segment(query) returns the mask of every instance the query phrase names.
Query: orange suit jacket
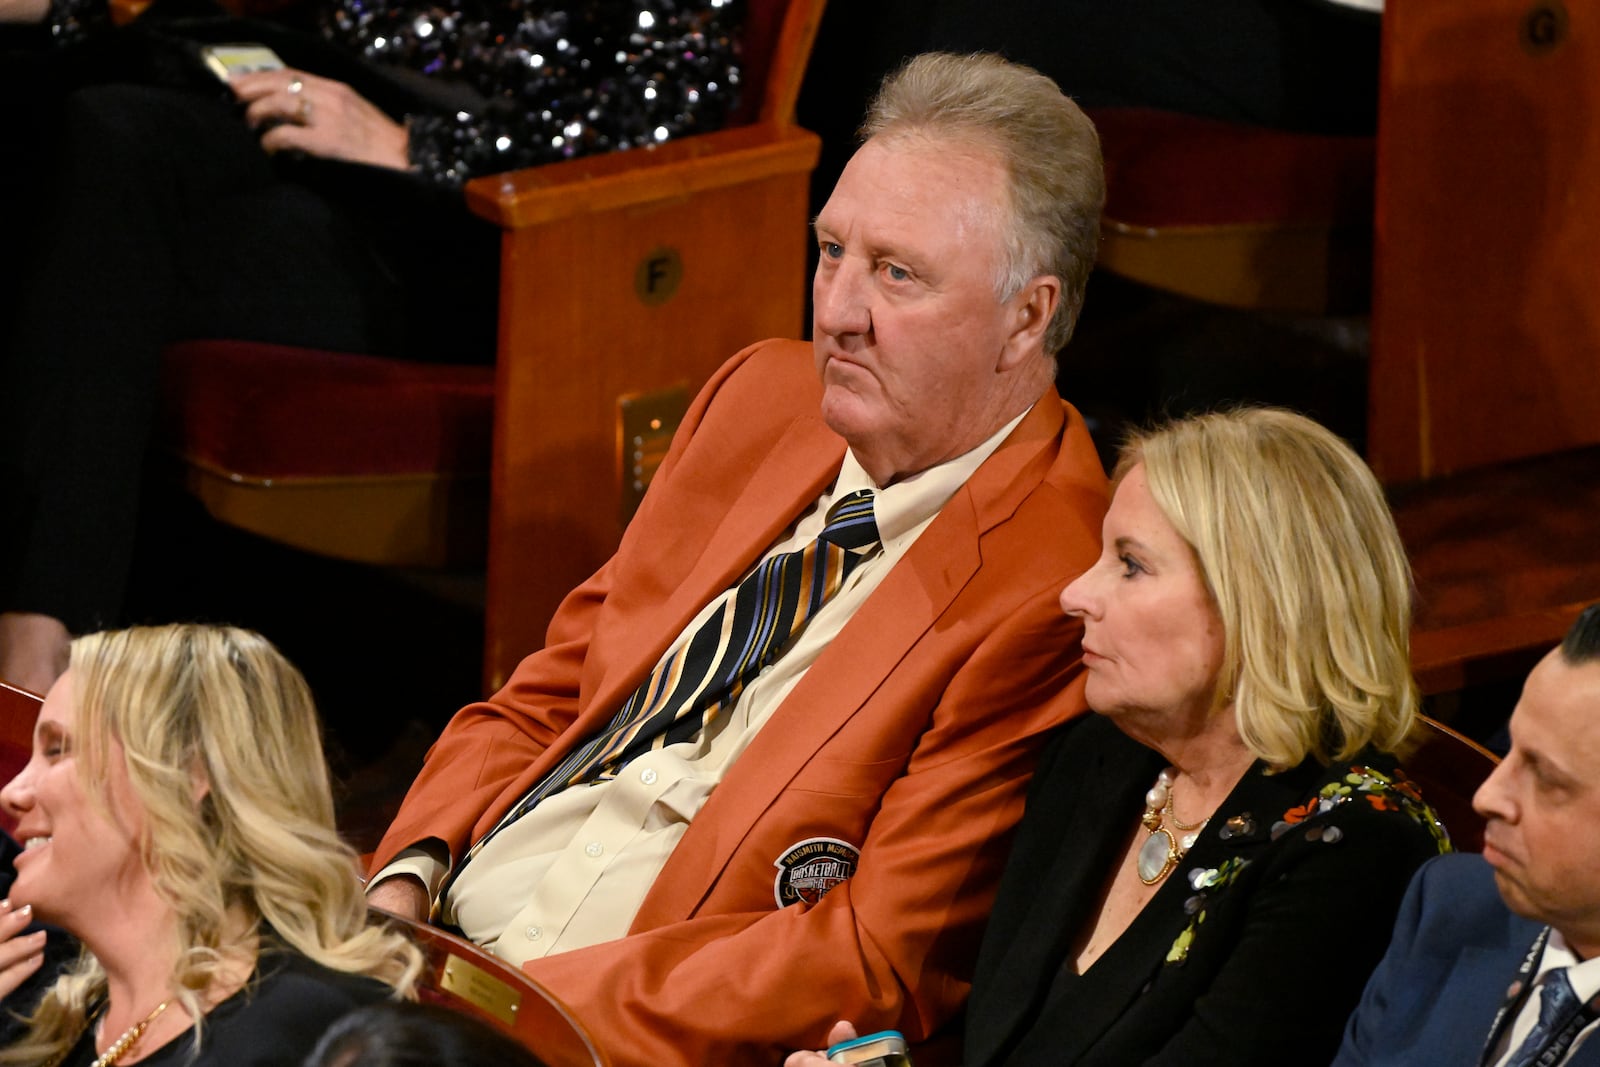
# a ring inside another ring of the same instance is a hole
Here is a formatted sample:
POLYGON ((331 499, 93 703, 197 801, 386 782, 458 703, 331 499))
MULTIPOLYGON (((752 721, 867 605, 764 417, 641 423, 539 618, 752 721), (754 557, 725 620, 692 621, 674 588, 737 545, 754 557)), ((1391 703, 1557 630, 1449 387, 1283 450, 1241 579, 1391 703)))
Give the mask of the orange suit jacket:
MULTIPOLYGON (((625 938, 528 962, 525 970, 570 1006, 619 1066, 779 1063, 785 1050, 819 1046, 834 1019, 851 1018, 866 1031, 893 1026, 918 1041, 944 1023, 964 1001, 978 944, 1044 732, 1083 710, 1077 626, 1059 611, 1060 588, 1094 561, 1109 492, 1082 418, 1051 389, 949 502, 778 709, 701 809, 653 885, 625 938), (855 873, 816 902, 777 906, 778 858, 813 837, 844 841, 860 850, 855 873)), ((732 586, 835 480, 846 446, 820 419, 821 392, 808 343, 771 340, 744 350, 723 367, 695 400, 615 556, 564 601, 549 629, 546 648, 526 658, 499 694, 459 711, 438 740, 373 860, 376 871, 406 846, 437 837, 456 861, 550 768, 612 715, 706 602, 732 586)))

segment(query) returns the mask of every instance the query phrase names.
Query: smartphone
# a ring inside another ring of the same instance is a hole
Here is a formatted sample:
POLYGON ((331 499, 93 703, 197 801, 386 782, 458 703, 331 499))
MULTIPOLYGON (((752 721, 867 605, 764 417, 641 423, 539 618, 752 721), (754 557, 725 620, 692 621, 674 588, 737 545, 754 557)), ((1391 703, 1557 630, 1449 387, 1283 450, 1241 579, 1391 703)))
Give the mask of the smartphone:
POLYGON ((831 1062, 857 1065, 861 1067, 910 1067, 911 1062, 903 1035, 896 1031, 886 1030, 838 1043, 828 1049, 826 1055, 831 1062))
POLYGON ((200 50, 201 57, 206 66, 223 82, 228 82, 233 76, 261 71, 284 69, 286 65, 273 50, 263 45, 251 43, 230 43, 204 46, 200 50))

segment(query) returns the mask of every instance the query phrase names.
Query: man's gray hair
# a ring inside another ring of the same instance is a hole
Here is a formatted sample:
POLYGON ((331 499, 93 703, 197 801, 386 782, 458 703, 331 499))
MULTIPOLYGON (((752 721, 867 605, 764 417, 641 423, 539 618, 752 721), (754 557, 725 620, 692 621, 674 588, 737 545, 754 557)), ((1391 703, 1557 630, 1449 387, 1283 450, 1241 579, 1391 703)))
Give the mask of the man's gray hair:
POLYGON ((910 134, 967 141, 997 150, 1008 175, 1009 231, 1005 236, 1005 266, 997 283, 1000 299, 1009 299, 1034 277, 1050 273, 1062 281, 1061 301, 1044 337, 1045 352, 1054 355, 1068 342, 1081 309, 1085 287, 1096 258, 1100 216, 1104 201, 1104 172, 1097 134, 1087 116, 1045 75, 992 54, 927 53, 913 58, 885 79, 860 129, 861 140, 910 134))

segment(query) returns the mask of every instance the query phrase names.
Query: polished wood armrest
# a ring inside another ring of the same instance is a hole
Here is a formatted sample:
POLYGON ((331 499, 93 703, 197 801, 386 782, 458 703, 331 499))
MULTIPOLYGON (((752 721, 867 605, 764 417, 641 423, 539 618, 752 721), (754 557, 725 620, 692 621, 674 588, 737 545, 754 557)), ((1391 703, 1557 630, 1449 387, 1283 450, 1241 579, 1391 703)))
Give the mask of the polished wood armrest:
POLYGON ((1403 761, 1403 767, 1409 777, 1421 788, 1423 797, 1444 822, 1458 851, 1481 851, 1485 819, 1473 809, 1472 800, 1477 790, 1499 764, 1499 757, 1481 745, 1451 728, 1426 716, 1420 716, 1413 739, 1414 745, 1403 761))
POLYGON ((607 1067, 609 1060, 589 1033, 556 996, 523 972, 465 939, 424 923, 378 912, 409 935, 423 951, 428 966, 419 998, 474 1016, 503 1031, 536 1054, 548 1067, 607 1067))
POLYGON ((574 216, 665 202, 813 167, 820 148, 819 138, 799 128, 756 125, 699 135, 655 146, 527 168, 472 180, 466 187, 467 202, 475 213, 507 229, 519 229, 574 216))

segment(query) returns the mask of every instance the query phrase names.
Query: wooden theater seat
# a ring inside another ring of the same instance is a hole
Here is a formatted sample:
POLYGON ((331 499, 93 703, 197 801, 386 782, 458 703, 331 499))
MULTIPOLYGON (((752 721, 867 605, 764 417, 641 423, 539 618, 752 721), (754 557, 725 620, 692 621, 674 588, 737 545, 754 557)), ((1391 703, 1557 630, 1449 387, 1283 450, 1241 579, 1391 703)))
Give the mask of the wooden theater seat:
POLYGON ((1107 191, 1098 267, 1133 281, 1224 306, 1316 313, 1345 312, 1365 308, 1368 299, 1374 145, 1371 138, 1293 133, 1145 108, 1105 107, 1087 111, 1099 131, 1106 170, 1107 191))
POLYGON ((1499 758, 1482 746, 1443 724, 1425 716, 1419 719, 1415 746, 1404 761, 1404 768, 1445 824, 1457 851, 1481 851, 1485 820, 1472 808, 1472 799, 1478 788, 1499 763, 1499 758))
POLYGON ((498 352, 492 367, 409 363, 222 340, 174 345, 165 364, 163 443, 181 459, 187 485, 220 521, 314 552, 371 563, 407 566, 471 565, 488 556, 485 687, 496 688, 520 656, 540 646, 545 625, 561 598, 608 558, 689 397, 726 358, 757 339, 800 335, 804 316, 808 180, 819 151, 818 138, 794 125, 794 105, 824 0, 750 0, 747 6, 740 125, 655 146, 482 178, 465 187, 469 208, 503 228, 498 352))
MULTIPOLYGON (((43 700, 39 695, 12 685, 0 678, 0 786, 8 782, 20 772, 31 756, 33 728, 43 700)), ((0 809, 0 828, 9 833, 15 829, 14 819, 0 809)))
POLYGON ((1600 447, 1590 447, 1495 465, 1391 489, 1388 495, 1414 570, 1417 591, 1411 655, 1420 687, 1428 694, 1455 692, 1479 683, 1522 677, 1541 653, 1558 643, 1584 606, 1600 600, 1600 447))
POLYGON ((1463 0, 1448 4, 1390 4, 1384 13, 1367 456, 1387 486, 1417 576, 1419 596, 1413 651, 1423 689, 1439 693, 1477 682, 1521 677, 1538 654, 1557 642, 1583 605, 1600 599, 1600 301, 1595 281, 1600 248, 1600 127, 1592 119, 1600 104, 1600 7, 1505 0, 1463 0))
POLYGON ((463 939, 421 922, 391 915, 391 922, 404 929, 423 950, 429 966, 422 982, 421 999, 470 1014, 501 1030, 535 1053, 549 1067, 606 1067, 610 1062, 597 1043, 560 1000, 524 972, 463 939))

